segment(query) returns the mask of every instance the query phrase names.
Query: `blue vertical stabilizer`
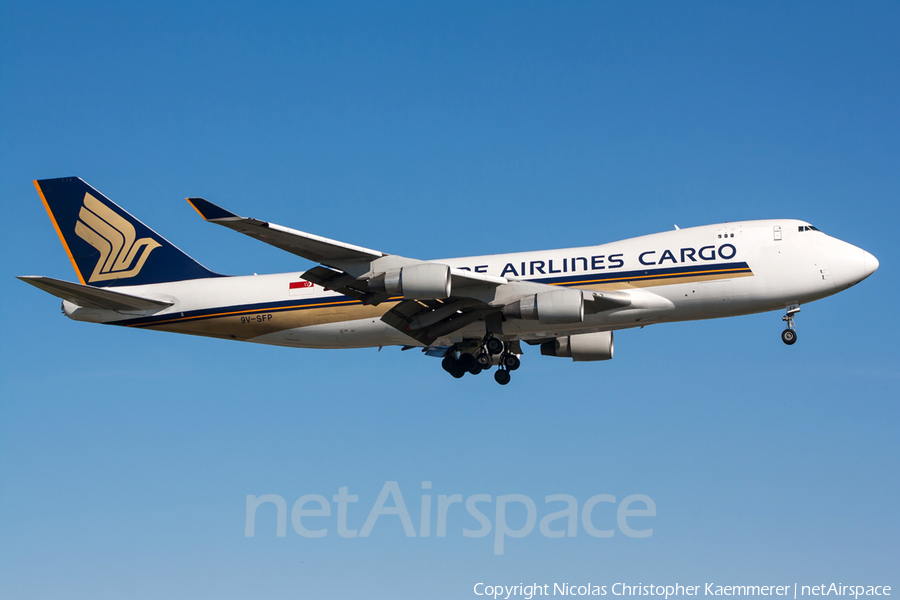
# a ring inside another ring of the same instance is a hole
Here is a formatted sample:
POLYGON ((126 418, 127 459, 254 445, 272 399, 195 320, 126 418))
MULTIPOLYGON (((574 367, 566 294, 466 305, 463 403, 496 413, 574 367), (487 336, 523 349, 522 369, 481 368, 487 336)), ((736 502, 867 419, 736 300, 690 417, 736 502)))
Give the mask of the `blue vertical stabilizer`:
POLYGON ((98 287, 151 284, 221 276, 208 270, 175 246, 79 178, 70 177, 34 181, 35 185, 47 211, 82 283, 98 287))

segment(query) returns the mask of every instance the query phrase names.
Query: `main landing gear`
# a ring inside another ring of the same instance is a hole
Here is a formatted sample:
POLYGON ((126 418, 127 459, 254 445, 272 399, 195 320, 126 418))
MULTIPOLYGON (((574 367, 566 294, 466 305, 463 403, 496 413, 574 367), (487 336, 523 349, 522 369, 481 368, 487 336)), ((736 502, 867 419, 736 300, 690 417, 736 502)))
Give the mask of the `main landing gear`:
POLYGON ((511 379, 510 372, 518 369, 521 363, 516 353, 520 352, 516 341, 506 344, 491 334, 479 341, 475 340, 468 344, 459 344, 448 351, 442 362, 442 368, 456 378, 461 378, 467 373, 475 375, 489 369, 496 364, 498 368, 494 375, 494 379, 501 385, 507 385, 511 379))
POLYGON ((787 345, 793 345, 797 340, 797 333, 795 329, 794 316, 801 311, 799 305, 792 305, 787 308, 787 313, 781 319, 786 322, 787 327, 781 334, 782 341, 787 345))

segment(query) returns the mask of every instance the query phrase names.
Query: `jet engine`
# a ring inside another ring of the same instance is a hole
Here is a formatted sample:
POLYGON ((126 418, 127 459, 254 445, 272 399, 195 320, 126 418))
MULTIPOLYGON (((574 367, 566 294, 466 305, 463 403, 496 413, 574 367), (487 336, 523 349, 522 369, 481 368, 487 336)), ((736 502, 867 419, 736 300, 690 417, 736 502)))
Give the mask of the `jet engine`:
POLYGON ((506 317, 515 319, 536 320, 543 324, 566 324, 583 322, 584 316, 584 305, 583 294, 581 290, 563 288, 538 293, 521 299, 503 307, 503 313, 506 317))
POLYGON ((570 357, 575 361, 599 361, 612 359, 614 352, 613 332, 602 332, 572 335, 558 338, 541 344, 541 355, 564 357, 570 357))
POLYGON ((424 263, 403 267, 399 269, 380 274, 368 280, 368 286, 371 291, 390 294, 412 299, 444 299, 449 297, 451 293, 451 278, 449 266, 435 263, 424 263))

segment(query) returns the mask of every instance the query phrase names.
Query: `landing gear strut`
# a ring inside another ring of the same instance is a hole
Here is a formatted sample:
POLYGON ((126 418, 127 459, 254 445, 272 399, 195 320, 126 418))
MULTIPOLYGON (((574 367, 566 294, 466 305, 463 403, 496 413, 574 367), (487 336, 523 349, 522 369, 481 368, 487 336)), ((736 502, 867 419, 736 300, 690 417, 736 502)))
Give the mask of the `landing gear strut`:
POLYGON ((787 324, 787 328, 781 334, 782 341, 787 345, 793 345, 797 340, 797 333, 795 329, 794 315, 800 312, 800 308, 799 305, 792 305, 787 308, 787 313, 781 318, 787 324))

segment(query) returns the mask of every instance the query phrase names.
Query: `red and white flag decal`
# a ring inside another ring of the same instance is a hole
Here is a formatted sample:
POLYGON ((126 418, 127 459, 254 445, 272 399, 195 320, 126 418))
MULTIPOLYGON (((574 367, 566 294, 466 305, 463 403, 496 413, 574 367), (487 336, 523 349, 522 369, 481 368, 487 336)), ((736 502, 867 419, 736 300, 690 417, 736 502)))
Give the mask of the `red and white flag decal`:
POLYGON ((303 280, 301 281, 290 282, 289 289, 309 288, 313 287, 313 283, 309 281, 303 280))

